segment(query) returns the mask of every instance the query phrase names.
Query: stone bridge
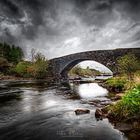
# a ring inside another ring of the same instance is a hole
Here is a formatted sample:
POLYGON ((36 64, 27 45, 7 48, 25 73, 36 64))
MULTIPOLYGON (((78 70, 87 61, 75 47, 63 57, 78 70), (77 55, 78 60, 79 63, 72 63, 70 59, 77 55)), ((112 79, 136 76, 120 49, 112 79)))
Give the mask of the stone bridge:
POLYGON ((54 81, 58 81, 60 79, 67 79, 68 77, 67 75, 70 69, 74 67, 77 64, 83 61, 88 60, 92 60, 100 63, 104 65, 108 68, 114 73, 118 72, 117 71, 116 67, 117 63, 116 62, 118 58, 126 54, 131 53, 135 54, 135 55, 140 61, 140 48, 119 48, 121 49, 107 50, 102 50, 90 51, 78 53, 73 54, 57 58, 56 58, 49 60, 49 72, 48 74, 51 80, 52 79, 54 81))

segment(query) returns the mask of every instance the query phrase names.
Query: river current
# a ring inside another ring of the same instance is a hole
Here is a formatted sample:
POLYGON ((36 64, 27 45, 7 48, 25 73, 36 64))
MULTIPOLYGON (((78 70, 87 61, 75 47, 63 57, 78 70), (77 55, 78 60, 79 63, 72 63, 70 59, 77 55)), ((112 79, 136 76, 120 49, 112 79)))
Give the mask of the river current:
POLYGON ((79 95, 80 99, 68 99, 66 94, 69 94, 69 89, 64 86, 54 86, 48 87, 45 82, 32 82, 34 83, 21 81, 14 82, 4 81, 6 82, 1 82, 0 87, 0 140, 68 140, 128 140, 128 138, 121 132, 113 127, 110 122, 106 119, 100 120, 96 120, 95 113, 96 107, 87 103, 82 101, 94 100, 99 99, 97 100, 102 100, 107 99, 108 91, 100 86, 96 83, 92 83, 80 84, 76 85, 71 83, 70 87, 72 91, 79 95), (82 109, 89 109, 91 114, 76 115, 74 111, 79 108, 82 109))

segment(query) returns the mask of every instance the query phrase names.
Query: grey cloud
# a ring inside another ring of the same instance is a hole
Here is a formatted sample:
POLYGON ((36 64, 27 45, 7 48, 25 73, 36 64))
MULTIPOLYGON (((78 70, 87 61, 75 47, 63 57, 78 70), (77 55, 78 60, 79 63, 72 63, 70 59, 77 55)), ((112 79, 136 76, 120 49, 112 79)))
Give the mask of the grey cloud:
POLYGON ((0 40, 4 40, 24 47, 24 50, 29 52, 29 49, 34 48, 41 51, 50 58, 71 53, 88 50, 114 48, 128 45, 127 46, 131 47, 131 43, 135 42, 138 47, 140 38, 139 34, 140 32, 137 24, 140 22, 140 1, 138 0, 0 0, 0 6, 1 10, 0 13, 0 40))
POLYGON ((15 5, 17 4, 12 1, 8 0, 2 0, 0 1, 1 15, 5 14, 4 15, 9 17, 12 18, 18 18, 22 16, 22 11, 21 13, 20 9, 18 5, 15 5))

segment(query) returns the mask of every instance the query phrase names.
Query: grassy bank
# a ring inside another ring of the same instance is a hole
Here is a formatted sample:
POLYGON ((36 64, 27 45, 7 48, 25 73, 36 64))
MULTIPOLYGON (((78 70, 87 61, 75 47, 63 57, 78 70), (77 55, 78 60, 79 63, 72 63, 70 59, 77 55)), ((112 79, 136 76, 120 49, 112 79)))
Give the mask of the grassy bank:
POLYGON ((133 88, 136 85, 140 83, 140 72, 138 69, 138 72, 137 70, 133 76, 133 79, 130 80, 127 76, 123 74, 123 75, 116 76, 108 79, 105 81, 104 85, 110 92, 119 93, 119 92, 123 93, 121 92, 125 93, 125 91, 126 91, 133 88))
POLYGON ((126 135, 131 138, 136 140, 140 139, 140 71, 138 71, 133 75, 133 79, 131 80, 125 75, 118 76, 107 79, 104 85, 113 95, 112 101, 116 101, 111 104, 101 109, 97 109, 95 113, 96 113, 96 117, 98 114, 98 118, 102 118, 107 117, 112 124, 113 122, 114 127, 119 130, 125 132, 126 135), (114 100, 113 99, 119 95, 121 95, 121 98, 118 98, 114 100))
MULTIPOLYGON (((130 136, 128 137, 140 139, 138 138, 140 138, 140 98, 140 71, 138 71, 133 75, 133 79, 131 80, 124 75, 123 76, 119 76, 108 79, 105 83, 105 85, 109 90, 117 95, 118 93, 122 93, 123 95, 120 100, 118 100, 114 103, 102 109, 107 109, 107 115, 106 115, 113 124, 115 124, 115 127, 120 130, 124 132, 130 136)), ((104 115, 104 112, 103 113, 104 115)))
POLYGON ((139 122, 140 122, 140 84, 138 84, 131 89, 126 91, 124 95, 121 100, 118 101, 115 105, 111 105, 109 108, 110 112, 111 110, 110 117, 118 121, 123 121, 130 120, 128 121, 135 119, 139 122))

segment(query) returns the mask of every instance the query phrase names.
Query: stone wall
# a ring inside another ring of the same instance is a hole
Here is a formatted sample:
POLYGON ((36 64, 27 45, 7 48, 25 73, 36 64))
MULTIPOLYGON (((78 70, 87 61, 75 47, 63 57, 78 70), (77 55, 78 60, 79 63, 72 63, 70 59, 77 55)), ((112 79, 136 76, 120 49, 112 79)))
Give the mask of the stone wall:
POLYGON ((135 54, 138 59, 140 60, 140 48, 125 48, 123 49, 107 50, 103 50, 91 51, 78 53, 65 56, 53 59, 52 58, 49 62, 49 77, 50 79, 58 81, 60 79, 62 79, 67 78, 67 74, 69 70, 77 64, 83 61, 87 60, 91 60, 96 61, 104 65, 110 69, 113 73, 116 73, 117 71, 116 66, 116 62, 118 58, 124 55, 130 53, 128 52, 135 54))

